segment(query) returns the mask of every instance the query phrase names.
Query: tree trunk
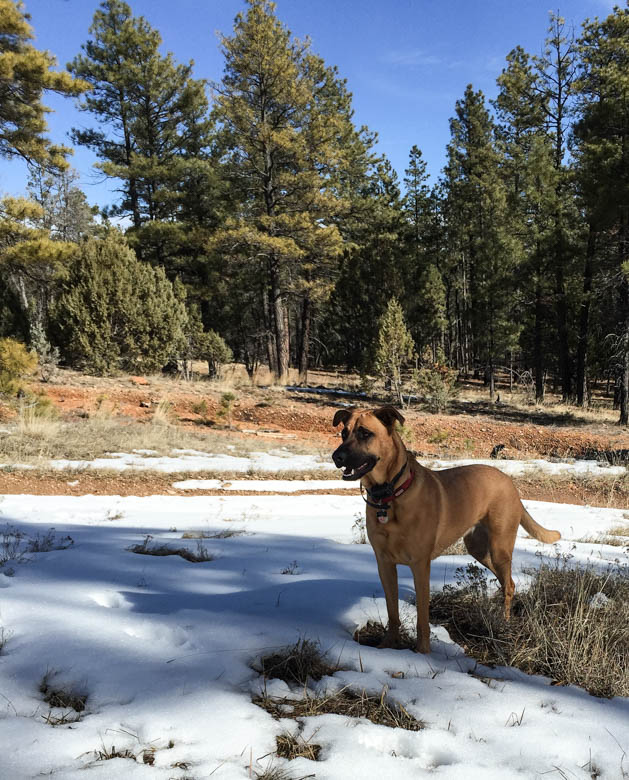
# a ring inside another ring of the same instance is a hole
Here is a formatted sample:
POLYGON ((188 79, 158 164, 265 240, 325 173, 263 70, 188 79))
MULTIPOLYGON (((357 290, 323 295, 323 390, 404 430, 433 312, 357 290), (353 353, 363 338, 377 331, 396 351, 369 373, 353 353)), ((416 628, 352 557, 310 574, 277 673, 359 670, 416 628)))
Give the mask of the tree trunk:
POLYGON ((572 398, 572 377, 568 334, 566 294, 564 272, 562 265, 562 258, 558 257, 555 275, 556 309, 559 347, 559 367, 561 379, 562 395, 562 399, 564 403, 568 403, 572 398))
POLYGON ((312 310, 312 306, 309 294, 307 292, 302 303, 299 354, 299 382, 303 385, 307 385, 308 379, 310 329, 312 310))
POLYGON ((273 313, 274 337, 277 362, 275 376, 278 382, 285 383, 288 379, 290 339, 289 334, 287 308, 280 287, 278 260, 273 258, 270 265, 270 281, 271 309, 273 313))
POLYGON ((542 337, 543 335, 543 296, 541 280, 541 267, 538 265, 536 277, 535 294, 534 346, 535 399, 536 403, 543 403, 544 399, 545 389, 544 377, 545 378, 542 337))
POLYGON ((580 311, 577 353, 576 382, 577 380, 576 394, 577 406, 584 407, 588 405, 587 376, 587 353, 589 329, 589 317, 591 302, 591 294, 593 270, 593 260, 595 248, 595 232, 590 224, 583 276, 583 290, 580 311))

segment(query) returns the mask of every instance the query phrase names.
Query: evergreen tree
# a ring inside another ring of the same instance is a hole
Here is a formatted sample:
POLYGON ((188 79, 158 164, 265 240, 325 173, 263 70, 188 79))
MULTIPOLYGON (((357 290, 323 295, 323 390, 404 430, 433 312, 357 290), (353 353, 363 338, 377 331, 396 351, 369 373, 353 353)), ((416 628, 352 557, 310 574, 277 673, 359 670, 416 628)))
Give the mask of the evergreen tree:
POLYGON ((148 372, 158 370, 181 350, 188 316, 184 304, 162 270, 138 261, 132 251, 114 230, 104 238, 91 238, 77 248, 53 311, 53 326, 63 359, 69 365, 99 374, 114 373, 119 370, 134 370, 148 372))
POLYGON ((573 34, 563 18, 551 11, 547 38, 542 56, 536 59, 538 78, 536 83, 546 115, 547 131, 553 146, 553 161, 555 172, 555 203, 552 218, 552 237, 549 249, 554 276, 554 296, 560 372, 563 398, 566 402, 573 399, 573 348, 570 323, 572 318, 570 288, 570 281, 575 272, 574 260, 580 253, 578 238, 574 233, 574 228, 580 228, 569 171, 564 162, 570 125, 570 118, 574 97, 572 88, 576 75, 576 48, 573 34))
POLYGON ((343 363, 350 369, 368 370, 373 363, 373 354, 378 332, 378 323, 392 297, 400 300, 405 294, 405 278, 407 225, 403 211, 397 175, 386 158, 364 180, 355 193, 356 210, 345 226, 350 244, 343 256, 337 281, 332 294, 322 335, 331 362, 343 363))
POLYGON ((57 61, 50 53, 36 49, 30 43, 34 36, 22 0, 0 0, 0 157, 20 157, 29 162, 35 162, 54 167, 64 167, 68 148, 53 145, 44 137, 47 129, 45 115, 49 110, 41 101, 44 92, 53 92, 67 96, 76 96, 89 87, 82 81, 72 79, 69 74, 52 70, 57 61))
POLYGON ((404 181, 406 192, 402 203, 409 226, 407 240, 410 245, 405 266, 406 281, 402 301, 413 337, 420 353, 429 345, 433 354, 433 361, 437 361, 437 354, 443 351, 446 320, 446 289, 439 266, 442 259, 440 250, 442 227, 440 223, 436 194, 431 192, 427 183, 426 164, 418 147, 414 145, 410 150, 409 162, 404 181))
POLYGON ((215 238, 212 248, 240 256, 255 279, 262 278, 261 302, 269 365, 281 381, 287 376, 290 355, 289 300, 294 294, 302 301, 300 361, 301 374, 306 374, 312 309, 327 297, 344 240, 335 221, 349 207, 343 195, 344 181, 358 157, 366 155, 366 139, 352 127, 351 97, 336 71, 311 52, 308 43, 295 40, 274 14, 275 5, 267 0, 248 0, 247 12, 236 17, 233 37, 222 37, 225 66, 223 81, 215 86, 218 95, 213 114, 220 125, 219 143, 224 151, 225 172, 240 205, 239 212, 215 238))
POLYGON ((378 331, 377 344, 373 364, 374 372, 384 380, 393 390, 400 405, 403 406, 402 386, 403 382, 403 370, 409 366, 415 358, 415 346, 411 335, 406 326, 402 309, 397 300, 393 297, 389 302, 385 311, 378 323, 378 331))
POLYGON ((98 206, 90 207, 83 191, 74 184, 80 178, 75 171, 69 168, 59 171, 48 171, 40 165, 31 166, 29 173, 28 189, 31 199, 41 207, 41 216, 33 221, 38 228, 47 231, 52 239, 75 243, 95 232, 96 228, 95 216, 98 212, 98 206))
POLYGON ((553 283, 553 264, 554 216, 557 212, 556 189, 557 170, 554 164, 556 151, 547 130, 547 96, 541 86, 539 74, 528 54, 518 46, 507 57, 507 64, 498 80, 500 91, 495 102, 499 123, 498 136, 504 153, 503 174, 507 190, 507 202, 517 234, 522 244, 523 256, 517 279, 522 305, 520 315, 524 321, 521 343, 534 364, 535 394, 538 403, 544 400, 544 379, 548 366, 548 356, 556 350, 552 317, 553 283))
POLYGON ((160 53, 161 35, 142 17, 133 16, 129 5, 121 0, 104 0, 95 14, 90 30, 91 37, 83 46, 83 52, 69 64, 69 70, 93 86, 79 107, 99 120, 96 128, 72 131, 75 143, 91 148, 101 161, 96 165, 107 176, 121 181, 122 200, 109 210, 113 216, 131 216, 134 228, 128 239, 142 257, 167 265, 173 273, 178 270, 178 256, 198 255, 207 235, 198 236, 199 224, 213 226, 216 207, 207 199, 216 189, 215 166, 211 158, 212 133, 204 82, 192 78, 192 63, 176 64, 171 53, 164 56, 160 53))
POLYGON ((620 424, 629 425, 629 99, 629 9, 617 8, 605 19, 586 22, 579 43, 581 66, 578 83, 579 119, 576 129, 576 155, 580 188, 590 228, 590 236, 584 274, 584 296, 582 319, 587 318, 594 288, 593 279, 598 265, 601 293, 606 297, 598 303, 604 309, 608 323, 610 308, 612 313, 610 329, 616 338, 612 357, 619 386, 620 424))
POLYGON ((459 335, 459 366, 468 371, 473 363, 484 366, 492 400, 497 359, 513 346, 517 335, 517 326, 512 317, 513 283, 515 268, 519 262, 521 248, 511 222, 501 170, 502 161, 494 142, 494 127, 485 105, 482 92, 477 92, 469 85, 462 100, 456 103, 456 117, 451 120, 451 141, 448 147, 448 163, 445 170, 448 196, 448 229, 449 251, 456 260, 458 283, 456 304, 459 335))
POLYGON ((44 222, 44 213, 41 205, 32 200, 8 197, 0 201, 0 278, 10 293, 6 300, 13 308, 13 313, 24 339, 30 342, 36 333, 45 333, 48 325, 48 310, 54 298, 57 282, 64 273, 74 248, 71 243, 51 239, 49 230, 35 226, 44 222))

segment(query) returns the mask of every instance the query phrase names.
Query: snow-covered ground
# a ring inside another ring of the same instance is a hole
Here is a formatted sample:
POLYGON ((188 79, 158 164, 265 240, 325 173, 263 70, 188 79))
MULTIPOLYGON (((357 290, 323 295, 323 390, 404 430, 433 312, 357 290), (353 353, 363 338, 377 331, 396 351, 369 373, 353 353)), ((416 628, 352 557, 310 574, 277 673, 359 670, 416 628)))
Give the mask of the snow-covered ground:
MULTIPOLYGON (((42 462, 39 466, 58 470, 75 470, 108 469, 117 471, 130 470, 154 470, 168 473, 204 471, 212 472, 259 473, 263 472, 276 473, 291 471, 334 472, 336 469, 329 456, 297 455, 286 448, 281 447, 267 452, 252 452, 245 456, 225 454, 213 454, 195 450, 174 450, 170 456, 160 456, 152 450, 136 450, 130 453, 110 453, 106 456, 87 461, 81 460, 56 459, 42 462)), ((573 460, 552 462, 540 459, 520 460, 482 459, 460 459, 452 460, 425 458, 419 462, 433 469, 449 468, 455 465, 482 464, 493 466, 513 476, 537 471, 553 475, 561 474, 586 475, 610 475, 619 476, 627 473, 627 466, 615 466, 591 460, 573 460)), ((12 464, 13 468, 34 468, 26 464, 12 464)))
MULTIPOLYGON (((365 511, 359 495, 229 496, 65 497, 5 496, 0 502, 0 543, 12 544, 11 528, 41 540, 52 526, 63 549, 27 553, 21 562, 9 561, 0 570, 0 621, 7 642, 0 656, 0 779, 19 780, 46 775, 55 778, 188 778, 245 779, 269 765, 278 733, 298 730, 295 720, 277 721, 250 701, 263 683, 251 665, 260 657, 305 636, 316 641, 347 669, 320 681, 320 689, 347 686, 379 694, 384 690, 427 726, 417 733, 329 715, 305 719, 302 736, 323 745, 320 762, 274 760, 296 778, 315 775, 318 780, 444 778, 451 780, 505 780, 529 778, 590 778, 595 765, 603 778, 618 779, 629 769, 629 699, 600 700, 573 686, 551 687, 548 680, 509 669, 478 669, 441 627, 435 627, 431 655, 359 646, 352 641, 353 630, 370 619, 384 619, 386 611, 371 547, 352 543, 354 520, 365 511), (43 721, 49 710, 39 689, 45 674, 49 684, 87 695, 86 708, 78 722, 54 727, 43 721), (194 564, 177 556, 157 557, 134 554, 128 548, 149 536, 152 542, 206 549, 214 559, 194 564), (238 532, 228 538, 183 539, 184 532, 217 533, 228 529, 238 532), (138 757, 96 761, 96 754, 114 747, 138 757), (154 765, 142 763, 150 748, 154 749, 154 765), (467 674, 475 667, 486 680, 467 674)), ((518 584, 526 584, 521 568, 538 564, 540 555, 571 554, 573 561, 601 565, 628 558, 623 548, 579 542, 628 520, 624 511, 526 502, 530 513, 545 526, 561 530, 564 539, 551 547, 519 536, 513 563, 518 584)), ((466 556, 447 556, 432 563, 432 588, 451 582, 456 568, 469 562, 466 556)), ((400 566, 400 598, 412 593, 410 570, 400 566)), ((269 695, 289 695, 287 685, 275 679, 266 685, 269 695)), ((404 602, 404 613, 412 619, 414 611, 404 602)))

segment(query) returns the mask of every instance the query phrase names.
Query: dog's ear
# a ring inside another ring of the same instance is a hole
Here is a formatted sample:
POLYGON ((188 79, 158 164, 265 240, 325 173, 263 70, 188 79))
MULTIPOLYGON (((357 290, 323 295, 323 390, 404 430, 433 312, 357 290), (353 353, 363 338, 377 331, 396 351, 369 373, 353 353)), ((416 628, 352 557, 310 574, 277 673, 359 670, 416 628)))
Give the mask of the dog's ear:
POLYGON ((398 410, 391 406, 385 406, 372 410, 372 414, 376 417, 391 431, 397 420, 403 426, 405 419, 398 410))
POLYGON ((351 416, 352 412, 347 409, 340 409, 336 411, 333 420, 333 426, 335 427, 342 423, 346 423, 351 416))

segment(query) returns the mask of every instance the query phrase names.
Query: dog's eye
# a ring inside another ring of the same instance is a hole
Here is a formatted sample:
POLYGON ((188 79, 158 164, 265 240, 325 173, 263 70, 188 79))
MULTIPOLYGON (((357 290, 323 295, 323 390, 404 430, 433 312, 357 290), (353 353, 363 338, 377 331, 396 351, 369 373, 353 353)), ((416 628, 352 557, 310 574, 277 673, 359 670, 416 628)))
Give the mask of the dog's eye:
POLYGON ((358 432, 358 437, 363 440, 370 438, 372 434, 369 430, 361 428, 358 432))
POLYGON ((348 435, 348 432, 347 428, 343 428, 343 429, 341 432, 341 436, 344 441, 346 439, 348 435))

